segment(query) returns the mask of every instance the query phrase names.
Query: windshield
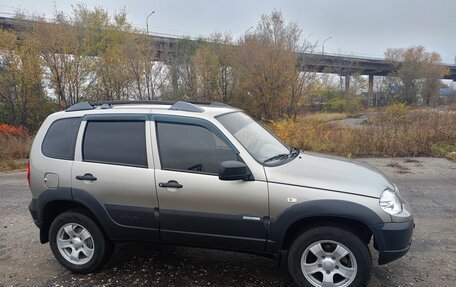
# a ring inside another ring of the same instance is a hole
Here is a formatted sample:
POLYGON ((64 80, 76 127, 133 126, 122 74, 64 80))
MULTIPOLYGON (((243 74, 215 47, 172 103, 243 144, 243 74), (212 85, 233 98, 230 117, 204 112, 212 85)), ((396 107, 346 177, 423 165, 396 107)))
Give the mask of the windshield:
POLYGON ((263 163, 272 160, 280 160, 282 159, 281 155, 286 155, 290 154, 290 149, 282 143, 260 125, 247 115, 241 112, 235 112, 217 117, 218 121, 241 143, 256 160, 263 163))

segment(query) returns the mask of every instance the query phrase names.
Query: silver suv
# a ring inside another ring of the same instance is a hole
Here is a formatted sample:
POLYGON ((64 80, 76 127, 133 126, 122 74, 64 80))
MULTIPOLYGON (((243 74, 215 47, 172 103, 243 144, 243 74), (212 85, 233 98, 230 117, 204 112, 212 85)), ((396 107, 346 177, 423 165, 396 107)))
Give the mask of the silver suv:
POLYGON ((38 131, 32 147, 27 175, 33 198, 29 208, 35 223, 40 229, 40 243, 49 242, 54 256, 65 268, 78 273, 88 273, 100 268, 111 256, 115 241, 150 241, 248 252, 277 257, 286 256, 290 273, 299 286, 364 286, 369 279, 372 261, 368 244, 373 237, 374 247, 379 251, 378 264, 385 264, 402 256, 409 250, 414 224, 409 209, 396 188, 384 175, 370 167, 344 159, 309 153, 286 146, 241 110, 219 103, 159 102, 123 102, 80 103, 49 116, 38 131))

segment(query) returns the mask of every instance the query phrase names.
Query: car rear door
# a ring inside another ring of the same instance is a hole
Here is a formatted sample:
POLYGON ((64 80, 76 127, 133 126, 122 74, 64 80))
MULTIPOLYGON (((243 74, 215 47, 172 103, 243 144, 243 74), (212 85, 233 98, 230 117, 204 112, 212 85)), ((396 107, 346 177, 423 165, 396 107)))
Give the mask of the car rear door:
POLYGON ((147 119, 147 115, 139 115, 112 114, 108 115, 90 115, 83 118, 77 141, 75 159, 72 170, 72 192, 74 197, 92 205, 100 203, 107 212, 111 221, 107 223, 119 239, 129 239, 158 240, 158 221, 156 215, 158 204, 155 186, 153 166, 150 143, 150 123, 147 119))
POLYGON ((220 162, 228 160, 242 160, 237 149, 216 126, 204 119, 190 118, 171 116, 157 116, 151 128, 156 137, 154 144, 155 172, 158 198, 161 240, 168 243, 175 243, 244 250, 264 250, 267 235, 268 215, 268 199, 267 182, 258 180, 248 181, 223 181, 218 179, 218 168, 220 162))

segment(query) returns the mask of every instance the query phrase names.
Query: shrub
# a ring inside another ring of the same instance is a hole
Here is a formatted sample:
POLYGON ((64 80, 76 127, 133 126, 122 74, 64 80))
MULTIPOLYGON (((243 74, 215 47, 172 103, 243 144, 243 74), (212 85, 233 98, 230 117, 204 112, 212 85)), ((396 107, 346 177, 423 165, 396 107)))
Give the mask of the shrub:
POLYGON ((384 109, 384 111, 378 114, 377 118, 386 121, 395 125, 399 124, 405 120, 407 115, 408 110, 406 105, 402 103, 396 103, 388 106, 384 109))
POLYGON ((353 95, 345 96, 341 92, 328 91, 324 96, 324 104, 323 109, 325 112, 348 113, 352 113, 350 114, 356 113, 363 110, 362 102, 360 98, 353 95))
POLYGON ((28 131, 22 126, 16 126, 18 127, 8 124, 4 124, 0 123, 0 134, 7 135, 7 136, 24 137, 28 135, 28 131))

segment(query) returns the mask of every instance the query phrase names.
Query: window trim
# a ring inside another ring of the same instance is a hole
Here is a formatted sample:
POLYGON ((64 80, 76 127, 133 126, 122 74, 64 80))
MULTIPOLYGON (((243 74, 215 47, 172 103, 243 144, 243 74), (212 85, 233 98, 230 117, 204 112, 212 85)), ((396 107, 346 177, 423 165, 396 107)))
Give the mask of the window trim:
POLYGON ((240 155, 239 151, 219 129, 214 125, 210 122, 206 120, 198 118, 187 117, 173 116, 166 116, 158 115, 154 117, 155 133, 155 137, 160 165, 161 170, 198 174, 204 175, 217 176, 218 178, 218 173, 214 173, 198 171, 176 169, 172 168, 165 168, 163 165, 160 144, 157 123, 165 123, 181 125, 187 125, 200 127, 206 129, 214 134, 220 138, 229 148, 233 150, 237 157, 239 161, 244 162, 240 155))
POLYGON ((81 143, 81 161, 83 162, 103 164, 121 166, 138 168, 142 168, 149 169, 149 160, 147 154, 147 134, 146 130, 148 125, 146 124, 147 120, 145 120, 138 118, 132 118, 127 116, 121 117, 117 117, 116 115, 111 117, 99 117, 93 119, 95 120, 89 119, 82 119, 87 122, 85 125, 81 143), (146 165, 138 165, 125 163, 115 162, 109 162, 92 160, 88 160, 84 158, 84 145, 86 137, 88 125, 89 122, 144 122, 144 139, 145 139, 144 143, 146 159, 146 165))
POLYGON ((78 132, 81 126, 82 121, 82 117, 63 117, 65 118, 60 118, 55 120, 51 123, 47 129, 46 133, 41 142, 41 146, 40 149, 42 154, 46 157, 55 159, 64 160, 74 161, 75 155, 76 144, 78 136, 78 132), (46 140, 53 125, 58 122, 63 120, 67 120, 69 119, 79 119, 79 125, 75 130, 75 135, 73 140, 71 144, 72 144, 73 148, 72 151, 71 156, 67 157, 60 157, 52 156, 48 154, 43 150, 44 144, 46 140))
POLYGON ((159 122, 168 123, 182 124, 195 125, 200 126, 207 129, 215 134, 239 155, 240 153, 236 147, 226 136, 219 128, 209 121, 205 119, 192 117, 183 116, 163 115, 151 115, 151 120, 155 122, 155 123, 159 122))

